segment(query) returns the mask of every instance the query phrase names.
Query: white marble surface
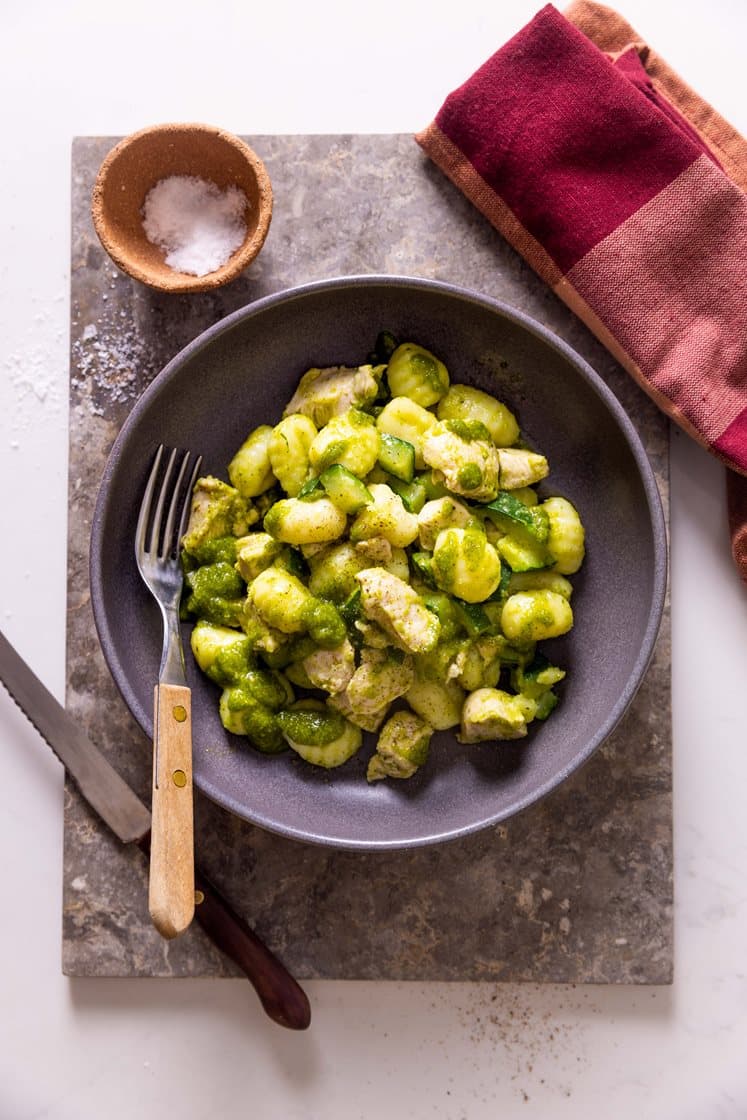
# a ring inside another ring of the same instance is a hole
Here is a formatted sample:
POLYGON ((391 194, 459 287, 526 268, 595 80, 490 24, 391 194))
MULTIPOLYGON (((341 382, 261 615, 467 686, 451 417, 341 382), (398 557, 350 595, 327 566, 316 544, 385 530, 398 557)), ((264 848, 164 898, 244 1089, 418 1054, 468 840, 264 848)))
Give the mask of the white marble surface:
MULTIPOLYGON (((722 470, 708 456, 675 431, 672 464, 672 551, 676 887, 676 981, 671 990, 470 985, 313 983, 308 986, 315 1012, 312 1030, 298 1037, 276 1028, 261 1015, 250 987, 243 981, 68 981, 60 975, 62 768, 0 692, 0 848, 5 866, 0 951, 0 1119, 7 1120, 155 1117, 167 1110, 190 1119, 251 1114, 263 1120, 329 1120, 388 1116, 455 1120, 502 1116, 706 1120, 747 1116, 747 984, 744 958, 747 890, 747 755, 742 707, 747 669, 747 594, 734 575, 727 549, 722 470)), ((537 10, 538 0, 431 2, 381 0, 375 5, 319 0, 315 5, 139 0, 113 5, 84 0, 2 5, 0 244, 0 453, 3 483, 0 625, 57 695, 63 696, 64 648, 69 209, 69 149, 74 134, 120 134, 159 120, 207 120, 240 133, 415 130, 431 119, 442 98, 537 10)), ((747 10, 744 0, 626 0, 624 13, 682 74, 742 131, 747 131, 743 73, 747 10)))

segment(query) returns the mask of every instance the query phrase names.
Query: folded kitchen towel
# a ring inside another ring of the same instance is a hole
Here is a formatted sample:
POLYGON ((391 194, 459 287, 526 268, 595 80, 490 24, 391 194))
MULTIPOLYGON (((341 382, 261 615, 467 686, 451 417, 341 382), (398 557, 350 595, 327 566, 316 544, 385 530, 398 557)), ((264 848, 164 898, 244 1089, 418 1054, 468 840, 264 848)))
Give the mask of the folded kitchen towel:
POLYGON ((664 412, 729 467, 729 513, 734 557, 743 579, 747 580, 747 313, 747 142, 677 76, 612 9, 582 0, 561 14, 550 4, 446 100, 433 123, 415 137, 425 151, 586 324, 664 412))

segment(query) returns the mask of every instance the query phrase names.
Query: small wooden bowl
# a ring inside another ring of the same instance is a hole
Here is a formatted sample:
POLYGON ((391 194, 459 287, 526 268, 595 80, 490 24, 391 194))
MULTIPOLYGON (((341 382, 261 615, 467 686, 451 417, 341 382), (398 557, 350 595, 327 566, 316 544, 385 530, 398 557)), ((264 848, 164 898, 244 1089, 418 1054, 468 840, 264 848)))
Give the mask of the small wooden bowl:
POLYGON ((95 229, 102 244, 115 263, 130 276, 158 290, 169 292, 194 292, 214 289, 235 279, 258 254, 268 233, 273 203, 271 183, 263 163, 253 150, 235 135, 207 125, 171 123, 145 128, 121 140, 104 159, 98 174, 92 196, 92 213, 95 229), (158 181, 175 175, 193 176, 214 182, 222 191, 233 184, 243 191, 249 201, 245 218, 247 229, 245 240, 224 265, 202 277, 174 270, 166 264, 162 250, 147 239, 143 225, 142 207, 149 191, 158 181))

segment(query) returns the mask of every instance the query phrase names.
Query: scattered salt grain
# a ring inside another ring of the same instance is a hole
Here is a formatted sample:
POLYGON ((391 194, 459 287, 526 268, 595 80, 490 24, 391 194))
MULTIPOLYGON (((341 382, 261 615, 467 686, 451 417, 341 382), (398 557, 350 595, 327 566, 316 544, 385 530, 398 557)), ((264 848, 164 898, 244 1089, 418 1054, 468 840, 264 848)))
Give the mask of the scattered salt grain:
POLYGON ((237 186, 230 186, 222 192, 215 183, 193 176, 176 175, 160 180, 147 194, 143 209, 143 224, 147 239, 164 251, 166 264, 174 270, 199 276, 205 275, 221 267, 240 246, 246 235, 245 213, 247 206, 247 197, 237 186))

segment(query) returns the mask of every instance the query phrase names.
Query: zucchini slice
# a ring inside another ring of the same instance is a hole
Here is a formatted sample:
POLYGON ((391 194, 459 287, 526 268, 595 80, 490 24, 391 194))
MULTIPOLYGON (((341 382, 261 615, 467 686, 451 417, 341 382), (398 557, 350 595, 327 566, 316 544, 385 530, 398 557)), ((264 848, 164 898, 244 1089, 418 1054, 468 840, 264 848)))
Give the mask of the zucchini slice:
POLYGON ((538 570, 548 567, 553 561, 544 545, 527 538, 522 539, 516 534, 511 533, 501 538, 495 546, 500 555, 507 563, 513 572, 520 572, 538 570))
POLYGON ((419 479, 415 479, 411 482, 404 482, 392 476, 387 483, 393 491, 400 496, 407 511, 414 514, 419 513, 426 501, 426 488, 419 479))
POLYGON ((388 473, 406 483, 411 483, 414 477, 415 465, 415 448, 410 442, 382 431, 378 460, 381 467, 388 473))
POLYGON ((505 491, 498 494, 495 500, 484 507, 484 511, 499 528, 508 534, 520 527, 533 541, 543 544, 548 540, 550 520, 546 511, 540 507, 530 507, 510 493, 505 491))
POLYGON ((320 482, 329 497, 336 506, 346 514, 356 514, 365 506, 373 501, 373 497, 369 489, 360 479, 341 464, 334 464, 326 469, 320 476, 320 482))
POLYGON ((482 606, 478 603, 471 603, 455 598, 453 601, 460 620, 471 637, 476 637, 490 629, 492 624, 488 615, 482 606))

